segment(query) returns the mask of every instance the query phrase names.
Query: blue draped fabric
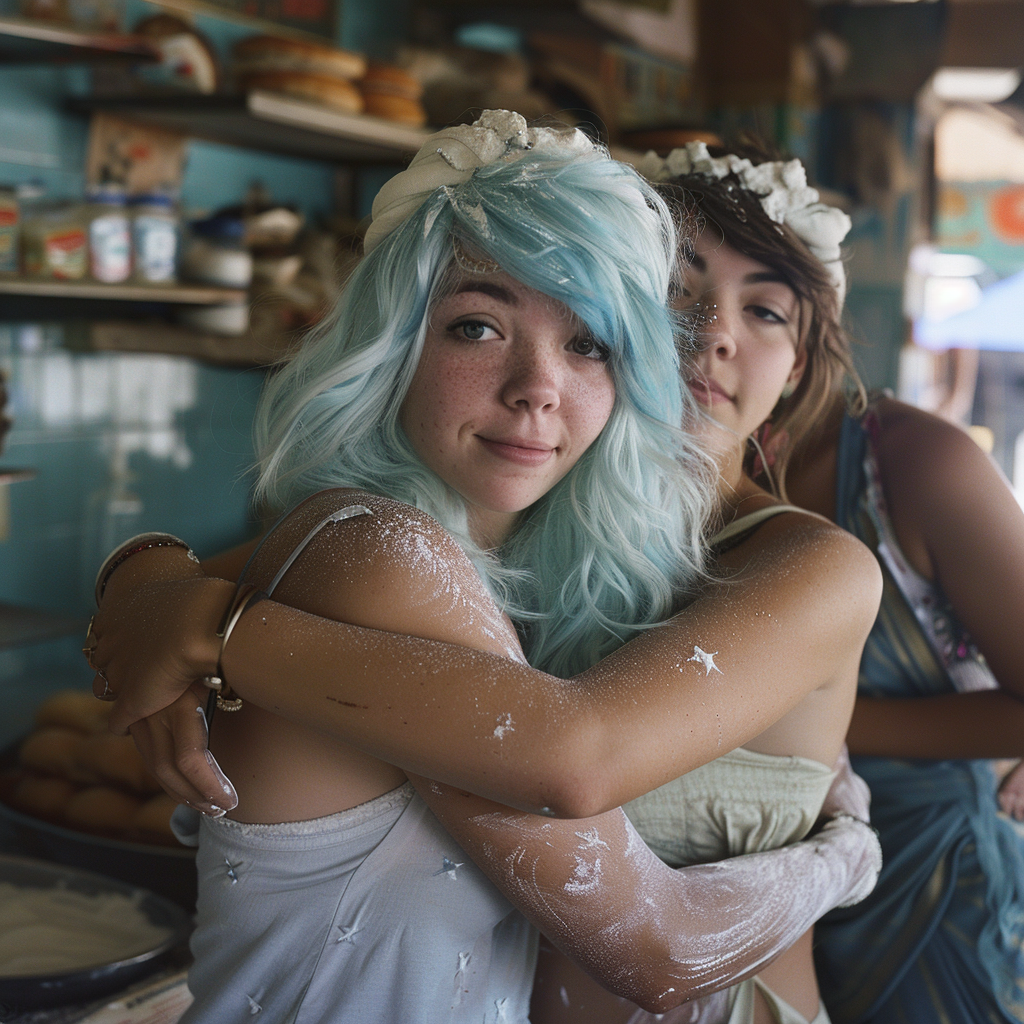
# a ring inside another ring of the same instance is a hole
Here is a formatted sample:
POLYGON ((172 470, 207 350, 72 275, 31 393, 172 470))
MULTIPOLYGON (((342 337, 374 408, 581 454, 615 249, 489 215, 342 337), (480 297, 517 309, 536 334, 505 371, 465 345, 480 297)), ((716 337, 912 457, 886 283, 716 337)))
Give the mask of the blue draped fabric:
MULTIPOLYGON (((876 889, 862 904, 829 914, 816 928, 816 960, 823 999, 835 1024, 1001 1024, 1024 1021, 1024 847, 1014 824, 997 815, 996 780, 989 761, 953 760, 941 761, 855 757, 852 765, 870 786, 872 821, 880 833, 885 863, 876 889)), ((880 613, 866 645, 860 669, 859 693, 876 697, 914 697, 955 692, 952 681, 929 645, 915 615, 883 563, 884 587, 880 613)), ((870 440, 866 424, 847 418, 842 427, 838 465, 837 522, 877 552, 879 539, 867 506, 864 462, 870 440)))

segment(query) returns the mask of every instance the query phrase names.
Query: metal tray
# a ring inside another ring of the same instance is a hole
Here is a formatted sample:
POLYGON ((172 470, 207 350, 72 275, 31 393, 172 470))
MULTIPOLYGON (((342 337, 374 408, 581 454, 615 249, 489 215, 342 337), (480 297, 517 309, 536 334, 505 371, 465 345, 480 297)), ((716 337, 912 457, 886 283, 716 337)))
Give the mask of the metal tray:
POLYGON ((26 1009, 88 1001, 122 989, 160 967, 186 939, 191 930, 191 917, 180 907, 153 893, 100 875, 26 858, 0 855, 0 880, 14 885, 42 889, 65 889, 84 894, 118 893, 132 899, 151 923, 166 930, 166 937, 153 948, 115 961, 68 973, 19 977, 0 977, 0 1002, 4 1007, 26 1009))

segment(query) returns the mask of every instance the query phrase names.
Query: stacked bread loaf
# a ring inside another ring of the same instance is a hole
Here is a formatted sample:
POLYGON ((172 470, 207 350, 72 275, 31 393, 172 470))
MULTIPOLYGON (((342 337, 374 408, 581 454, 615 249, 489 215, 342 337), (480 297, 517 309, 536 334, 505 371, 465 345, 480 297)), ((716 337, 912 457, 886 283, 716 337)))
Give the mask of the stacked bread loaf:
POLYGON ((366 113, 386 119, 420 128, 426 124, 427 116, 421 100, 424 88, 419 81, 403 69, 394 65, 371 62, 359 83, 364 101, 366 113))
POLYGON ((317 42, 258 35, 243 39, 234 46, 234 71, 239 87, 245 90, 260 89, 284 94, 324 105, 348 113, 361 113, 364 108, 363 96, 354 82, 366 72, 366 61, 362 55, 317 42))
POLYGON ((86 692, 68 690, 53 695, 42 704, 36 713, 36 728, 20 745, 17 768, 3 776, 0 794, 5 803, 26 814, 76 830, 130 841, 177 845, 168 823, 176 802, 162 792, 155 778, 147 771, 131 737, 113 735, 106 730, 109 707, 86 692))

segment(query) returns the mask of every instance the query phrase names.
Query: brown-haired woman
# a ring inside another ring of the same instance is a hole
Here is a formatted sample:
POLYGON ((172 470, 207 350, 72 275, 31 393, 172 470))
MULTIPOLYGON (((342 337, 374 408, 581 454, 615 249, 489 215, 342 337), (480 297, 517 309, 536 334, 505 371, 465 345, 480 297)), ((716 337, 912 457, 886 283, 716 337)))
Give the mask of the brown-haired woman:
POLYGON ((746 455, 759 481, 854 533, 874 551, 885 575, 882 607, 865 648, 848 742, 855 768, 871 786, 873 822, 880 831, 886 863, 878 886, 863 904, 831 914, 816 930, 816 952, 822 996, 834 1021, 846 1024, 1024 1021, 1024 859, 1019 832, 1000 813, 997 781, 989 759, 1024 755, 1024 648, 1019 639, 1024 617, 1024 517, 1004 479, 964 431, 883 395, 866 404, 862 389, 840 387, 851 371, 849 344, 839 322, 843 295, 837 249, 805 220, 773 222, 756 192, 739 186, 735 177, 693 171, 672 181, 690 218, 718 231, 727 245, 756 259, 788 282, 800 299, 806 365, 800 384, 777 404, 746 455))

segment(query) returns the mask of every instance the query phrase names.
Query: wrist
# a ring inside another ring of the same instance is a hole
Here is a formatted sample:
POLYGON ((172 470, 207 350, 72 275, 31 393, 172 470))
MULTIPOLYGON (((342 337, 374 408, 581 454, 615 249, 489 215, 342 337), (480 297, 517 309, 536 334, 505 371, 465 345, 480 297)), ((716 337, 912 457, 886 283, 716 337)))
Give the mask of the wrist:
POLYGON ((197 679, 217 674, 221 652, 221 638, 219 633, 227 613, 235 598, 237 587, 225 580, 203 578, 193 604, 194 626, 189 632, 189 643, 187 657, 197 679))
POLYGON ((147 584, 188 580, 204 576, 203 571, 189 549, 178 546, 157 546, 138 551, 115 566, 112 571, 108 568, 102 594, 102 606, 115 605, 147 584))

